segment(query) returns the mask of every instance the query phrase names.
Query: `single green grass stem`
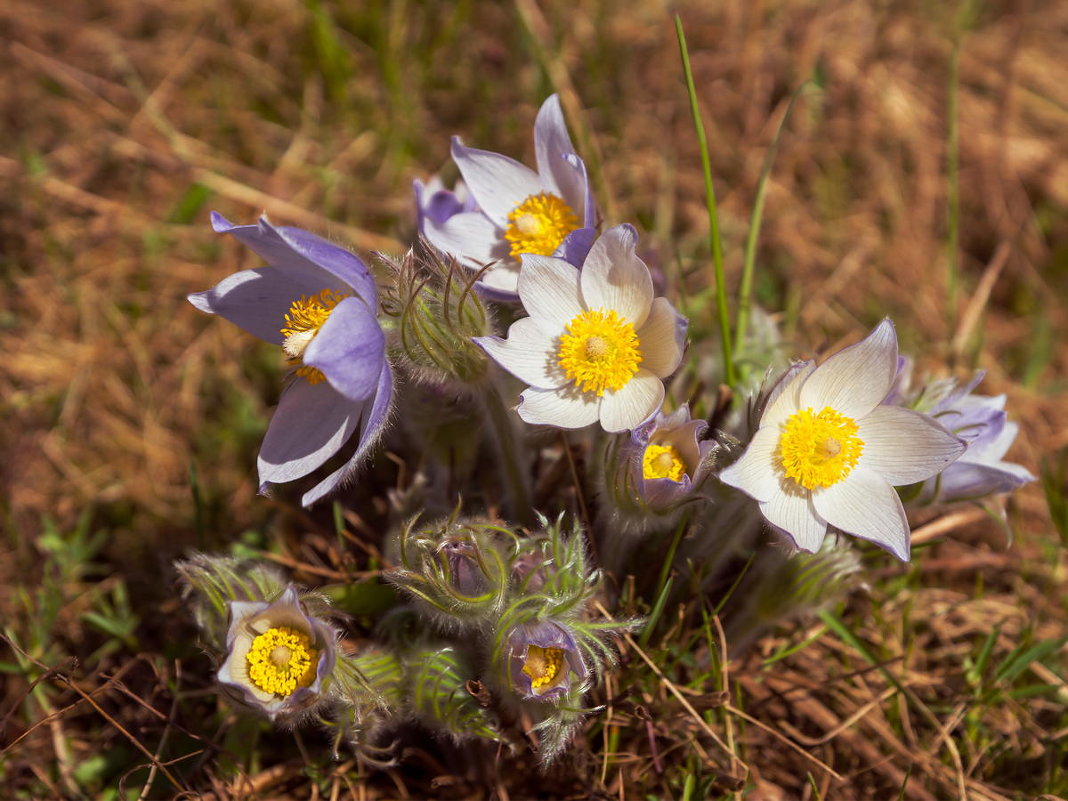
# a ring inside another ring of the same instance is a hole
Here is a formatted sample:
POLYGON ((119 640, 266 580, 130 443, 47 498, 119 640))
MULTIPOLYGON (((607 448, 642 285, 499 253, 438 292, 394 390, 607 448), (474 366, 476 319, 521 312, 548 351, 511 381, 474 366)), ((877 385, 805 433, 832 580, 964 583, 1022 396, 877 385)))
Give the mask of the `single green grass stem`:
POLYGON ((735 327, 734 352, 741 354, 744 350, 750 311, 753 277, 755 270, 756 247, 762 220, 767 185, 784 128, 792 113, 794 106, 802 91, 808 85, 806 81, 793 92, 766 154, 756 189, 744 254, 743 267, 739 290, 739 297, 735 327))
POLYGON ((724 367, 724 382, 734 389, 736 381, 725 281, 725 275, 716 201, 712 177, 708 143, 702 120, 681 18, 676 14, 675 23, 680 52, 701 158, 710 228, 710 246, 713 262, 718 318, 724 367))

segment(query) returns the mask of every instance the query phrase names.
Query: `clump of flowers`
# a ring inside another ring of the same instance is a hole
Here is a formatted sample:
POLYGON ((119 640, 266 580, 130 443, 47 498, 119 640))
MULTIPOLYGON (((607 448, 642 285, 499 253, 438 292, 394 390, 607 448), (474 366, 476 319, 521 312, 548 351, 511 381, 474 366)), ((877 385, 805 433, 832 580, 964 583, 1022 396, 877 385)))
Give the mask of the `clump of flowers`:
POLYGON ((318 474, 300 502, 307 507, 330 496, 376 450, 396 401, 388 452, 397 480, 375 475, 351 493, 360 513, 335 505, 334 526, 360 550, 333 553, 341 564, 362 560, 371 579, 303 590, 272 567, 253 561, 199 554, 177 564, 186 597, 217 666, 216 683, 235 702, 284 726, 315 720, 373 764, 388 764, 400 757, 381 741, 384 734, 411 722, 458 742, 535 749, 542 766, 557 758, 598 703, 598 683, 617 662, 615 635, 644 624, 650 634, 668 610, 717 610, 733 643, 746 643, 781 618, 821 608, 860 583, 859 546, 841 533, 910 559, 911 533, 905 503, 937 504, 1011 492, 1034 477, 1004 458, 1018 431, 1004 411, 1005 397, 977 397, 974 385, 935 381, 911 395, 893 324, 885 319, 860 341, 822 360, 795 362, 771 380, 784 349, 772 315, 754 312, 752 324, 738 335, 745 368, 736 376, 727 333, 711 334, 690 323, 667 297, 657 297, 631 224, 611 225, 601 232, 584 164, 573 147, 554 95, 543 103, 534 125, 537 171, 506 157, 453 142, 452 154, 463 178, 451 192, 437 179, 414 185, 420 241, 401 257, 377 254, 384 287, 381 311, 376 282, 362 259, 310 233, 273 224, 235 225, 213 214, 213 227, 252 248, 266 265, 238 272, 188 300, 280 348, 290 376, 258 456, 260 490, 318 474))

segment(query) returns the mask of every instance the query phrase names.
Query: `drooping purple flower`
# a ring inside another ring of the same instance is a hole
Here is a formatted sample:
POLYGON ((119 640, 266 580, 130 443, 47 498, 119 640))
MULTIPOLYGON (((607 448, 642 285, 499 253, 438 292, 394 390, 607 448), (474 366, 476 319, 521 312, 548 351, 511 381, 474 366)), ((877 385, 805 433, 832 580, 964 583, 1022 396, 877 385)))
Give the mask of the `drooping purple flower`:
POLYGON ((332 673, 337 657, 337 633, 331 625, 307 614, 295 588, 291 584, 272 602, 232 601, 228 603, 230 620, 226 643, 227 655, 217 674, 217 679, 225 692, 244 705, 262 712, 273 721, 288 721, 314 706, 322 697, 324 682, 332 673))
POLYGON ((512 687, 519 696, 526 699, 550 700, 567 694, 573 682, 585 682, 589 672, 579 652, 574 636, 563 624, 547 620, 516 625, 507 635, 507 656, 512 687))
POLYGON ((1004 408, 1006 396, 980 396, 971 393, 985 375, 980 372, 967 385, 951 389, 931 407, 928 413, 965 442, 967 448, 961 456, 938 475, 926 481, 920 495, 920 501, 946 503, 977 499, 988 495, 1009 492, 1036 478, 1023 466, 1002 460, 1016 438, 1019 428, 1015 422, 1008 421, 1004 408))
POLYGON ((504 155, 463 146, 458 137, 453 137, 452 154, 477 209, 458 211, 446 197, 443 209, 429 213, 428 204, 421 202, 421 232, 433 246, 460 259, 465 265, 477 269, 489 265, 480 282, 484 290, 501 300, 515 300, 522 253, 558 257, 580 266, 595 238, 596 210, 583 160, 576 155, 566 128, 558 96, 552 95, 544 102, 536 118, 534 131, 537 172, 504 155))
POLYGON ((301 502, 308 507, 332 491, 369 455, 385 424, 392 399, 393 379, 385 351, 385 338, 376 316, 377 288, 369 270, 357 256, 313 234, 297 228, 271 225, 264 216, 254 225, 234 225, 217 213, 211 214, 214 230, 232 235, 267 261, 266 266, 231 274, 211 290, 190 295, 189 302, 202 311, 223 316, 254 336, 281 347, 295 371, 268 428, 257 460, 261 493, 272 484, 289 482, 308 475, 331 459, 355 435, 358 445, 348 461, 305 493, 301 502))
POLYGON ((712 441, 698 441, 708 427, 704 420, 691 420, 688 406, 684 405, 668 416, 659 412, 651 419, 632 431, 627 448, 633 474, 632 480, 644 503, 654 511, 666 510, 684 500, 710 471, 705 458, 715 445, 712 441))

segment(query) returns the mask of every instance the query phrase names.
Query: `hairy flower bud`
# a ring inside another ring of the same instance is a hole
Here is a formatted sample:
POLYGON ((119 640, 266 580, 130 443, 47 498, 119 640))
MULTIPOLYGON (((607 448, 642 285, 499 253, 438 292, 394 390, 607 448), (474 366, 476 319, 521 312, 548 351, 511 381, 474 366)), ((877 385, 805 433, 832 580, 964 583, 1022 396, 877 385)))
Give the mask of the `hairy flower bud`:
POLYGON ((417 527, 417 519, 410 520, 401 530, 397 544, 399 566, 386 574, 386 578, 410 594, 420 607, 430 612, 441 626, 448 628, 475 626, 498 615, 506 597, 511 559, 515 549, 514 536, 509 530, 484 521, 450 518, 435 524, 417 527))
POLYGON ((414 375, 431 383, 457 383, 467 385, 479 382, 486 374, 488 359, 482 350, 471 339, 491 333, 489 314, 474 287, 480 274, 473 274, 459 266, 455 260, 426 246, 418 252, 411 250, 400 259, 380 258, 393 275, 392 288, 383 302, 383 311, 395 319, 399 343, 398 353, 414 375))

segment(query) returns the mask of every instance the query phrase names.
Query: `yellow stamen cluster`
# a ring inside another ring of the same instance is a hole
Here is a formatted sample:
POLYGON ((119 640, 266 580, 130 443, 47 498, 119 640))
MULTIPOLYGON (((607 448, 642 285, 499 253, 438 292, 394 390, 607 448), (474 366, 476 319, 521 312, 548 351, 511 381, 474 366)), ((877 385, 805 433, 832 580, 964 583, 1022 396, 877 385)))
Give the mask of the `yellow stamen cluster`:
POLYGON ((586 310, 571 320, 559 342, 557 361, 567 378, 575 383, 583 392, 593 392, 600 396, 607 390, 618 391, 634 376, 642 359, 637 336, 632 324, 620 318, 615 310, 586 310))
POLYGON ((858 428, 856 421, 826 406, 817 415, 809 408, 799 411, 787 419, 779 443, 778 457, 786 475, 808 490, 832 486, 846 478, 856 465, 865 445, 857 434, 858 428))
POLYGON ((511 255, 517 258, 524 253, 544 255, 552 255, 567 236, 579 227, 579 220, 570 207, 558 196, 544 192, 529 197, 508 215, 509 225, 504 234, 506 240, 511 243, 511 255))
POLYGON ((298 686, 307 687, 314 681, 319 652, 311 646, 310 636, 292 628, 280 626, 270 628, 254 639, 246 656, 249 678, 256 687, 265 692, 285 697, 293 693, 298 686))
POLYGON ((558 678, 562 678, 561 672, 564 668, 564 655, 562 650, 557 648, 544 648, 534 645, 529 645, 522 672, 531 678, 531 686, 537 695, 539 690, 547 690, 554 686, 558 678))
MULTIPOLYGON (((285 338, 282 347, 292 365, 299 364, 308 345, 328 318, 335 307, 350 295, 326 289, 316 295, 303 297, 293 302, 285 316, 285 325, 279 330, 285 338)), ((321 371, 311 366, 303 365, 296 370, 296 374, 304 378, 311 384, 321 383, 325 378, 321 371)))
POLYGON ((686 473, 686 466, 678 450, 670 445, 649 444, 646 448, 642 459, 643 475, 644 480, 666 478, 679 483, 686 473))

